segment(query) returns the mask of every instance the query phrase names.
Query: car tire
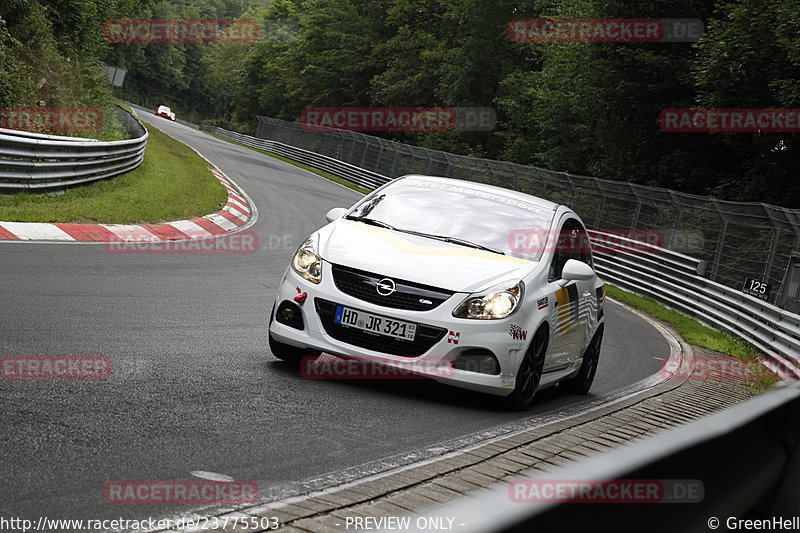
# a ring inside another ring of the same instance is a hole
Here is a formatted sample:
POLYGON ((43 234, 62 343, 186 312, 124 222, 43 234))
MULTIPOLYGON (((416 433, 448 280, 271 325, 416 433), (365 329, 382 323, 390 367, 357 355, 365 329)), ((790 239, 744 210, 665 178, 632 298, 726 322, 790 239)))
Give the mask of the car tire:
POLYGON ((525 411, 530 407, 541 380, 549 337, 546 328, 541 328, 534 336, 524 356, 517 374, 515 387, 512 393, 505 398, 507 407, 511 410, 518 411, 525 411))
POLYGON ((309 356, 319 356, 321 352, 306 348, 297 347, 283 343, 274 339, 271 333, 269 335, 269 346, 272 353, 277 358, 294 366, 298 366, 299 367, 303 358, 309 356))
POLYGON ((604 328, 603 324, 601 324, 595 334, 583 355, 583 360, 579 372, 575 377, 565 380, 560 383, 559 387, 567 392, 575 394, 584 395, 588 393, 592 386, 595 376, 599 360, 604 328))

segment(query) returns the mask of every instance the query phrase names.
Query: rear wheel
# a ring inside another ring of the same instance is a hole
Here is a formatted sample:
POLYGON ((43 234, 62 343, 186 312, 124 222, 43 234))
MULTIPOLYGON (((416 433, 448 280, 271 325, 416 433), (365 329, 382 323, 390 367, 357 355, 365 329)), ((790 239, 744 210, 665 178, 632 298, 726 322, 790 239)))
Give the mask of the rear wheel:
POLYGON ((512 410, 523 411, 529 408, 533 401, 534 396, 541 380, 548 341, 548 335, 547 330, 543 328, 537 332, 524 356, 517 373, 514 391, 506 399, 507 407, 512 410))
POLYGON ((564 390, 570 393, 584 395, 588 393, 592 386, 596 372, 599 359, 603 335, 604 326, 601 324, 592 339, 583 356, 583 361, 580 369, 578 373, 575 377, 561 382, 559 386, 564 390))

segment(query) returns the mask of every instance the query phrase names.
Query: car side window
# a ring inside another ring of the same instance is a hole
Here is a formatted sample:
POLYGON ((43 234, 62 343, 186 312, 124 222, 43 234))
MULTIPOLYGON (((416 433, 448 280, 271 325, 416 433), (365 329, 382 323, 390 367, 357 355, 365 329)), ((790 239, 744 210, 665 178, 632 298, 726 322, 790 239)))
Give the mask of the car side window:
POLYGON ((553 281, 561 279, 562 271, 564 266, 569 259, 574 259, 585 262, 592 267, 590 251, 586 249, 588 245, 588 236, 585 230, 578 220, 573 218, 568 218, 562 226, 558 234, 558 238, 549 271, 548 277, 549 281, 553 281))

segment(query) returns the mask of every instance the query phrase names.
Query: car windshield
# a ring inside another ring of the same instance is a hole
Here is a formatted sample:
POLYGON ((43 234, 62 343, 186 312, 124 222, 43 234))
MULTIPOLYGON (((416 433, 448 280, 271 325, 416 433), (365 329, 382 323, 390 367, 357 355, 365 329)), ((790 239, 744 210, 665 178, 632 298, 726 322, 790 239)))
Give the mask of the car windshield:
POLYGON ((544 234, 550 227, 555 213, 552 209, 496 192, 470 186, 469 182, 453 183, 411 178, 405 178, 368 196, 351 210, 345 218, 359 220, 403 232, 418 234, 467 246, 485 249, 532 261, 538 261, 541 257, 543 247, 521 247, 514 242, 517 235, 544 234))

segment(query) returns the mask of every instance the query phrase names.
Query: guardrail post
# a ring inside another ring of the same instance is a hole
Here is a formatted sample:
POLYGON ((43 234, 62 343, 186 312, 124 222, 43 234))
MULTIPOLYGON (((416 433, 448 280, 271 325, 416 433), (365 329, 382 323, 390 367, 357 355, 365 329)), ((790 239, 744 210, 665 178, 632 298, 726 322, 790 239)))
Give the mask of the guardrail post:
POLYGON ((780 307, 789 312, 797 313, 798 309, 798 292, 800 292, 800 236, 797 236, 784 275, 780 291, 780 307))
POLYGON ((630 229, 637 229, 639 215, 641 210, 642 202, 631 183, 630 185, 631 193, 636 200, 637 204, 634 213, 630 229))
POLYGON ((397 177, 396 168, 399 155, 399 151, 397 147, 393 147, 395 156, 394 157, 391 170, 389 174, 390 177, 397 177))
POLYGON ((768 281, 770 276, 779 240, 781 229, 776 227, 774 234, 773 239, 769 253, 767 261, 766 261, 763 279, 768 281))
POLYGON ((675 240, 675 236, 679 229, 682 217, 683 210, 681 205, 676 201, 675 202, 674 193, 670 190, 670 194, 673 198, 674 204, 677 209, 677 215, 673 229, 667 249, 673 249, 673 245, 675 240))
POLYGON ((727 218, 717 206, 716 202, 712 197, 711 202, 722 221, 722 225, 716 248, 714 262, 710 278, 712 281, 716 281, 720 264, 722 260, 724 244, 726 236, 728 222, 727 218))

